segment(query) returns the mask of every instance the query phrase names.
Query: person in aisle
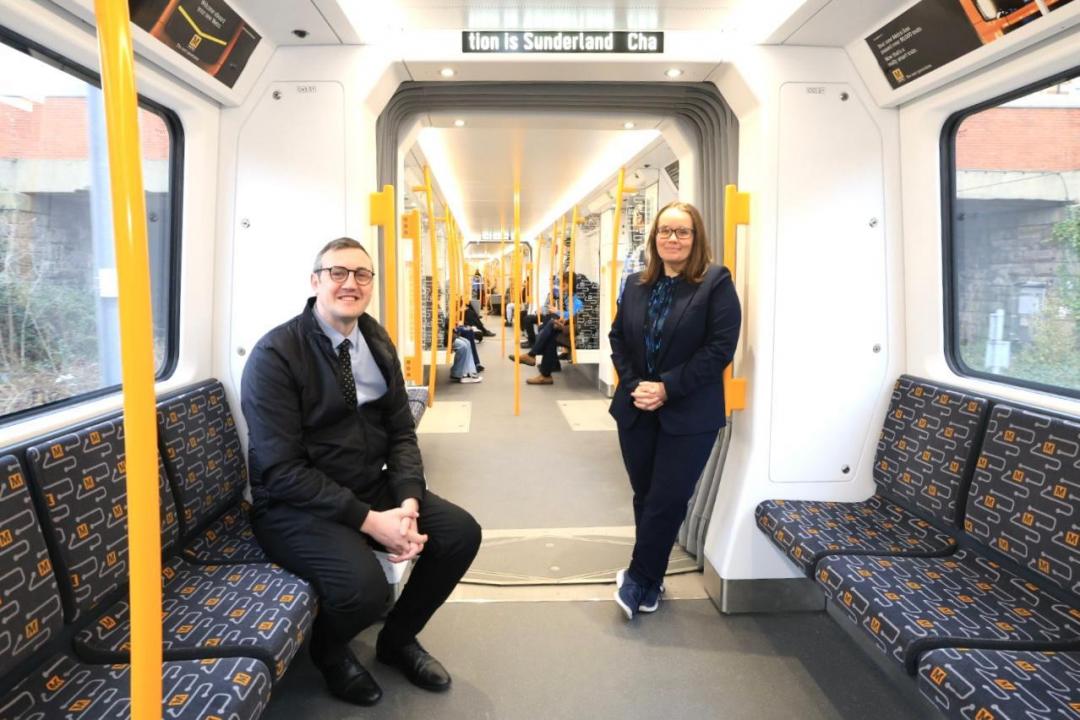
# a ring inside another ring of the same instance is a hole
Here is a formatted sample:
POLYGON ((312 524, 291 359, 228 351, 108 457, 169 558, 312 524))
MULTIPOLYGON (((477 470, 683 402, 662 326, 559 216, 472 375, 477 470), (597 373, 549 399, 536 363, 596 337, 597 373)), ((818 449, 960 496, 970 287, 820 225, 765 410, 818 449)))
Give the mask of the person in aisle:
POLYGON ((615 600, 628 618, 658 609, 669 556, 696 485, 726 417, 722 376, 736 349, 741 323, 741 309, 729 270, 711 263, 708 240, 700 212, 689 203, 675 202, 664 207, 653 222, 647 241, 647 264, 644 270, 629 277, 610 331, 611 356, 620 381, 608 411, 616 420, 621 453, 633 492, 635 542, 629 567, 618 573, 615 600))
MULTIPOLYGON (((538 366, 539 374, 525 381, 531 385, 553 385, 552 373, 561 370, 559 351, 559 347, 570 347, 569 324, 571 315, 579 314, 584 306, 582 300, 575 294, 569 309, 560 311, 557 303, 550 306, 555 312, 549 316, 537 334, 528 352, 519 357, 520 363, 531 366, 538 366)), ((569 275, 562 279, 562 287, 569 287, 569 275)), ((508 358, 512 361, 516 358, 512 353, 508 358)), ((553 292, 553 297, 558 298, 557 292, 553 292)))
POLYGON ((253 522, 256 537, 273 561, 312 583, 320 603, 309 651, 333 695, 353 704, 373 705, 383 694, 373 675, 361 665, 349 644, 354 637, 382 617, 392 592, 375 551, 385 549, 392 563, 417 561, 406 586, 387 616, 376 641, 375 658, 400 670, 410 682, 429 691, 447 691, 452 679, 444 666, 421 646, 416 637, 450 594, 477 554, 482 530, 469 513, 428 490, 398 355, 384 328, 365 312, 372 296, 375 276, 371 257, 356 240, 339 237, 318 252, 309 280, 313 293, 300 314, 265 334, 251 351, 241 378, 241 407, 248 426, 253 522))

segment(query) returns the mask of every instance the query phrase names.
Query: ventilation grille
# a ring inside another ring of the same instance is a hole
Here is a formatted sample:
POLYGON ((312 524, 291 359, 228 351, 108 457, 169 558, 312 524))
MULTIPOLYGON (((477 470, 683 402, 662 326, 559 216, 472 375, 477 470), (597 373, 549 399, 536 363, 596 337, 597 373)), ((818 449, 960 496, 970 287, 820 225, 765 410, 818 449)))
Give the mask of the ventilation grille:
POLYGON ((679 161, 677 160, 665 167, 665 171, 668 175, 677 190, 679 186, 679 161))

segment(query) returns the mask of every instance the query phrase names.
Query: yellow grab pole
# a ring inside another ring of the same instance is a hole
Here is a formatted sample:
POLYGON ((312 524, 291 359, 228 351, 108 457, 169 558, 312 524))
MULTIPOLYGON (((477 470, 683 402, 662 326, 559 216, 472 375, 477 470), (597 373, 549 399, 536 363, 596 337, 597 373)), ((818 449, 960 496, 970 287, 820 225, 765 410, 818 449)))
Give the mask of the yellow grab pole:
POLYGON ((578 226, 579 222, 578 206, 573 207, 571 226, 571 238, 568 250, 569 256, 569 265, 568 302, 569 316, 571 363, 577 364, 576 350, 575 327, 575 313, 573 300, 574 296, 574 283, 576 244, 578 226))
MULTIPOLYGON (((625 167, 620 167, 617 178, 613 224, 612 250, 610 276, 610 319, 609 326, 614 324, 614 320, 616 313, 618 286, 618 263, 619 241, 621 233, 621 221, 622 203, 625 180, 625 167)), ((617 370, 613 368, 614 387, 618 385, 618 375, 617 370)))
POLYGON ((543 239, 542 234, 537 236, 536 241, 536 248, 533 254, 533 284, 532 301, 534 312, 538 317, 540 314, 540 270, 543 239))
POLYGON ((162 716, 161 555, 153 341, 147 229, 130 21, 127 2, 96 0, 95 4, 105 108, 119 294, 126 469, 131 641, 131 713, 134 720, 148 720, 162 716))
MULTIPOLYGON (((552 292, 555 283, 556 271, 556 260, 558 229, 558 221, 553 222, 552 233, 552 237, 549 260, 549 272, 550 278, 549 298, 553 297, 552 292)), ((546 306, 544 311, 547 312, 546 306)))
POLYGON ((421 304, 422 300, 421 287, 421 227, 419 210, 414 209, 403 218, 403 235, 411 240, 412 246, 411 283, 412 283, 411 296, 412 320, 411 327, 413 343, 413 350, 411 358, 410 378, 417 386, 423 382, 422 367, 422 313, 421 304))
POLYGON ((502 316, 500 321, 501 333, 501 348, 500 357, 506 356, 506 324, 505 320, 507 312, 508 293, 506 292, 504 258, 505 249, 504 230, 500 224, 499 265, 499 288, 502 298, 500 311, 502 316))
MULTIPOLYGON (((750 194, 738 192, 734 184, 725 185, 724 242, 724 265, 730 270, 734 282, 736 270, 736 244, 737 240, 736 225, 748 225, 750 221, 750 194)), ((733 362, 725 370, 723 376, 726 410, 730 412, 745 409, 747 405, 747 389, 746 378, 733 378, 733 362)))
POLYGON ((383 284, 387 301, 383 316, 383 324, 394 345, 398 345, 397 242, 396 234, 394 186, 386 184, 381 192, 371 193, 369 200, 370 222, 383 228, 383 284))
POLYGON ((520 288, 521 282, 520 214, 520 186, 516 185, 514 192, 513 224, 514 240, 514 251, 512 267, 512 283, 515 301, 515 310, 513 318, 514 358, 514 416, 520 415, 520 335, 521 331, 520 322, 521 314, 519 310, 521 292, 520 288))
POLYGON ((456 274, 454 270, 453 235, 453 219, 448 208, 446 208, 445 237, 448 289, 447 325, 448 331, 446 342, 446 351, 444 359, 447 364, 451 363, 452 353, 453 330, 456 311, 456 274))
POLYGON ((427 212, 429 220, 428 225, 431 256, 431 283, 430 362, 428 388, 429 386, 428 406, 431 407, 435 399, 437 367, 438 333, 438 291, 437 276, 438 245, 435 226, 436 220, 434 212, 430 168, 425 165, 424 170, 424 179, 426 196, 427 212))

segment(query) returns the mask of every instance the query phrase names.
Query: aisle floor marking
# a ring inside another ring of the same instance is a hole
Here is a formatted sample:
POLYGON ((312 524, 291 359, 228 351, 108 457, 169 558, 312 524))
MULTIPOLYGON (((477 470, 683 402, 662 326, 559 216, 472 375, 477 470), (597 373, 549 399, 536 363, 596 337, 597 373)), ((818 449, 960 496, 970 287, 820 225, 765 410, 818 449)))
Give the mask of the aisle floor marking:
POLYGON ((615 431, 617 427, 615 422, 608 412, 610 401, 605 399, 591 399, 587 400, 561 400, 557 402, 559 408, 571 429, 575 431, 615 431))
POLYGON ((417 434, 443 434, 468 433, 471 421, 471 401, 453 401, 437 400, 432 406, 426 410, 417 429, 417 434))

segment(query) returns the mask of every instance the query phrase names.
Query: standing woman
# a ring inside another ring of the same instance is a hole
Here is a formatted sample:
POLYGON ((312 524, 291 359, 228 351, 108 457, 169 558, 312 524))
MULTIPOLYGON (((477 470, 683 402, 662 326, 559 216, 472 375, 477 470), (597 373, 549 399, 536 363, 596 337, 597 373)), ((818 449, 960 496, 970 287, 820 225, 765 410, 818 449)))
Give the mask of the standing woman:
POLYGON ((619 384, 609 410, 617 423, 621 451, 633 491, 636 536, 630 567, 617 575, 616 601, 630 619, 638 612, 654 612, 658 607, 669 556, 696 484, 726 417, 722 376, 736 349, 742 313, 729 270, 711 263, 708 241, 700 212, 689 203, 675 202, 666 205, 658 214, 648 236, 646 269, 628 278, 609 337, 619 384))

